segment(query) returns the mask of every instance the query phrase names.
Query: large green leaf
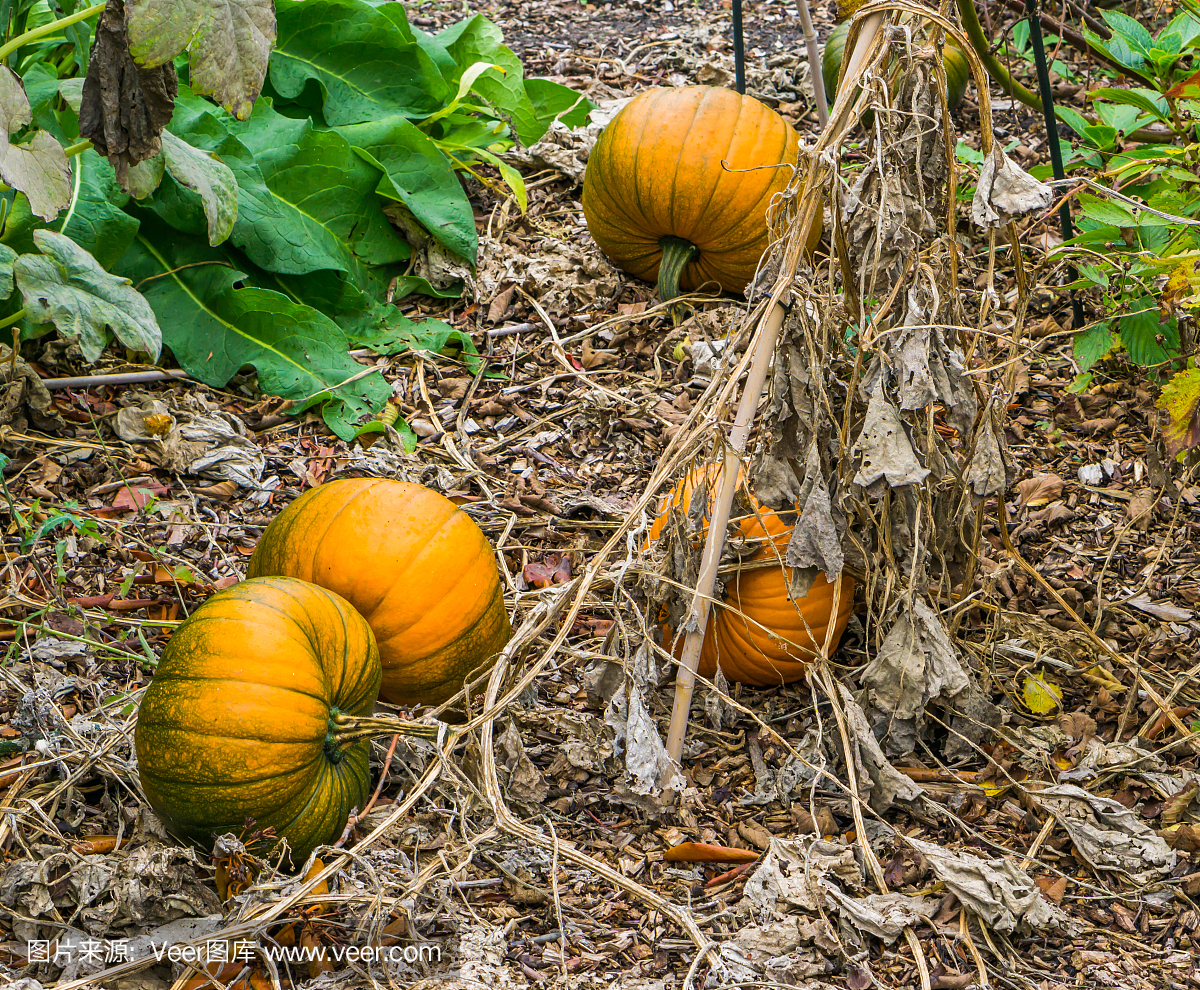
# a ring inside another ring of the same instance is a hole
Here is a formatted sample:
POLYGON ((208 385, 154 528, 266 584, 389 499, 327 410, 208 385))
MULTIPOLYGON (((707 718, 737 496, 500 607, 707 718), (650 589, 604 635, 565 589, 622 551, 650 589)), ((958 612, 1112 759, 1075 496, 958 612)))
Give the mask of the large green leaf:
POLYGON ((456 88, 464 73, 481 62, 499 66, 504 72, 487 72, 474 81, 472 89, 490 103, 506 119, 511 119, 520 140, 527 145, 535 142, 547 131, 549 120, 541 120, 525 88, 522 63, 504 43, 500 28, 481 15, 475 15, 440 32, 434 39, 455 62, 457 69, 451 81, 456 88))
POLYGON ((1178 355, 1180 343, 1176 319, 1172 318, 1160 324, 1160 311, 1154 300, 1147 295, 1129 303, 1129 314, 1121 317, 1119 323, 1119 335, 1131 361, 1144 367, 1161 363, 1178 355))
POLYGON ((72 197, 68 210, 53 221, 52 226, 91 253, 104 268, 109 269, 127 250, 138 230, 138 222, 121 209, 130 198, 117 181, 112 166, 94 150, 88 149, 74 158, 72 197))
MULTIPOLYGON (((339 133, 314 129, 310 120, 289 118, 274 111, 267 100, 260 100, 250 120, 241 123, 182 90, 169 130, 193 146, 216 154, 232 171, 238 183, 238 216, 230 239, 257 265, 267 270, 299 275, 330 268, 360 276, 364 264, 386 264, 409 257, 411 251, 387 221, 375 192, 382 175, 355 153, 339 133)), ((175 217, 163 215, 173 225, 175 217)))
POLYGON ((587 98, 566 86, 547 79, 533 78, 525 80, 525 89, 539 119, 548 123, 559 118, 568 127, 574 128, 586 125, 588 121, 590 112, 596 107, 587 98))
POLYGON ((34 231, 33 239, 41 254, 19 256, 14 267, 16 281, 31 319, 36 322, 53 323, 63 336, 77 339, 85 358, 92 363, 98 359, 111 333, 129 348, 147 353, 157 360, 162 344, 161 332, 153 311, 141 294, 127 280, 105 272, 91 255, 69 238, 50 230, 34 231))
POLYGON ((116 270, 144 286, 145 294, 166 330, 164 340, 187 373, 213 386, 222 386, 245 365, 256 368, 260 390, 299 402, 303 406, 321 404, 326 422, 339 437, 348 439, 387 402, 392 390, 377 371, 369 371, 349 357, 347 335, 327 316, 278 292, 256 287, 237 288, 244 275, 229 264, 228 255, 196 238, 182 236, 157 221, 148 221, 116 270))
POLYGON ((322 89, 325 120, 332 125, 357 123, 397 114, 419 119, 437 110, 453 93, 426 52, 415 41, 405 22, 362 0, 276 0, 279 36, 270 64, 271 85, 282 97, 296 98, 311 80, 322 89))
POLYGON ((338 132, 369 162, 384 174, 377 188, 378 194, 404 203, 418 220, 439 240, 452 251, 474 264, 478 245, 474 215, 462 185, 446 157, 428 137, 404 117, 395 115, 381 120, 337 128, 338 132))
POLYGON ((296 250, 283 258, 258 261, 265 268, 296 274, 323 268, 351 271, 357 257, 369 264, 385 264, 409 257, 410 249, 395 233, 383 213, 381 204, 375 193, 381 174, 353 151, 347 141, 336 132, 316 129, 308 119, 294 119, 282 116, 262 101, 249 121, 233 124, 231 131, 252 153, 269 191, 288 223, 288 238, 296 250), (322 255, 321 264, 315 256, 308 265, 295 266, 294 254, 315 249, 322 255))

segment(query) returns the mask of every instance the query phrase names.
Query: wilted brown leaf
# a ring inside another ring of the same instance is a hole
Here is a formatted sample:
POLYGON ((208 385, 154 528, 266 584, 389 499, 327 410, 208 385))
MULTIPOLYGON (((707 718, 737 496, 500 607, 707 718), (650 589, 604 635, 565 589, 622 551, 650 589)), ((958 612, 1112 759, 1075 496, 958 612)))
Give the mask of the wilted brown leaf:
POLYGON ((109 0, 96 28, 96 38, 84 83, 80 116, 80 136, 92 141, 98 153, 109 158, 123 187, 127 187, 130 167, 157 156, 161 150, 161 133, 172 117, 179 83, 171 60, 153 69, 141 69, 130 54, 125 24, 124 0, 109 0))
POLYGON ((1036 507, 1045 505, 1060 496, 1064 485, 1063 479, 1055 474, 1038 474, 1023 480, 1016 485, 1020 506, 1036 507))

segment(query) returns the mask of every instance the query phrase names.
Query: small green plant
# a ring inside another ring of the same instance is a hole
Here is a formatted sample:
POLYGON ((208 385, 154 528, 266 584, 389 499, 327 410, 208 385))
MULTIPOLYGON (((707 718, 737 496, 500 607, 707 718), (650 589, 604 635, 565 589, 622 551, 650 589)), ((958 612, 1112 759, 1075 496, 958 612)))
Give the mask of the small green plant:
POLYGON ((1092 367, 1115 350, 1123 350, 1132 363, 1167 378, 1159 404, 1170 414, 1165 435, 1174 454, 1200 442, 1200 425, 1196 421, 1200 382, 1186 337, 1188 324, 1200 307, 1200 219, 1200 147, 1197 143, 1196 121, 1200 118, 1200 73, 1192 72, 1200 42, 1200 16, 1187 10, 1155 32, 1121 12, 1099 10, 1113 35, 1107 41, 1085 30, 1088 42, 1145 84, 1127 88, 1101 87, 1088 93, 1094 121, 1069 108, 1058 108, 1058 115, 1079 135, 1080 143, 1068 158, 1070 170, 1095 170, 1080 180, 1078 234, 1059 249, 1080 275, 1074 287, 1094 289, 1102 316, 1076 334, 1073 353, 1081 373, 1074 385, 1076 392, 1088 388, 1092 367))

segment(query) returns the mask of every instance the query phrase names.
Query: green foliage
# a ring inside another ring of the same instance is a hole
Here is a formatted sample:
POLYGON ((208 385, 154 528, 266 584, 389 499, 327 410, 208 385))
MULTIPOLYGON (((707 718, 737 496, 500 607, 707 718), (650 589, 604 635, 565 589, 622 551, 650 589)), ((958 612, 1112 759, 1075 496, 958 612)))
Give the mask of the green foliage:
POLYGON ((0 174, 11 189, 0 196, 0 299, 12 296, 0 315, 30 338, 54 326, 94 361, 111 338, 155 358, 164 347, 192 377, 222 387, 235 373, 253 371, 262 390, 294 401, 296 408, 320 406, 329 427, 343 439, 380 428, 376 416, 392 393, 381 375, 348 356, 355 345, 391 355, 406 350, 455 351, 474 372, 482 362, 469 336, 439 321, 412 322, 391 302, 413 292, 450 296, 406 268, 415 246, 405 238, 433 238, 452 255, 474 265, 478 247, 475 217, 456 171, 508 189, 523 210, 526 192, 520 176, 502 157, 515 143, 534 143, 556 119, 577 127, 592 106, 575 92, 548 80, 528 79, 494 24, 476 14, 434 36, 411 28, 402 2, 377 0, 125 0, 127 21, 71 0, 56 0, 65 15, 56 20, 45 0, 0 0, 0 24, 11 23, 0 73, 0 174), (165 128, 144 154, 114 150, 112 102, 129 96, 108 86, 105 67, 121 64, 122 36, 142 70, 158 72, 162 91, 147 91, 138 111, 161 115, 165 128), (401 231, 388 217, 398 210, 412 221, 401 231))
POLYGON ((1070 256, 1080 277, 1076 287, 1095 289, 1105 316, 1079 332, 1075 340, 1075 358, 1081 372, 1087 373, 1108 355, 1122 349, 1132 363, 1148 369, 1153 376, 1176 375, 1164 387, 1162 405, 1171 419, 1165 433, 1175 453, 1195 443, 1197 390, 1181 353, 1179 317, 1200 311, 1193 261, 1200 251, 1200 169, 1197 165, 1196 119, 1200 118, 1200 89, 1190 71, 1200 48, 1200 15, 1184 10, 1156 32, 1121 12, 1099 10, 1113 36, 1106 41, 1085 29, 1089 43, 1132 74, 1130 85, 1095 88, 1089 94, 1094 121, 1069 108, 1059 108, 1059 115, 1082 140, 1068 158, 1070 171, 1085 169, 1087 192, 1078 194, 1078 235, 1059 249, 1070 256))

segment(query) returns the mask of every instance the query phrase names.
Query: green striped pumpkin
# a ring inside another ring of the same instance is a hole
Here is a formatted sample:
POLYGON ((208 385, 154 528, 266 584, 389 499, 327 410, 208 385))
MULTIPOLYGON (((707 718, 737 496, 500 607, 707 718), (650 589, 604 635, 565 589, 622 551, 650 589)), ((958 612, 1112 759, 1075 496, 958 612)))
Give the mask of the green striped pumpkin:
POLYGON ((374 636, 366 621, 339 595, 297 579, 274 577, 248 580, 210 598, 175 631, 140 705, 135 742, 142 788, 153 809, 172 833, 207 848, 220 833, 240 834, 247 818, 287 839, 295 867, 301 865, 315 846, 338 839, 353 807, 363 808, 369 792, 369 739, 337 722, 340 715, 369 717, 380 689, 381 668, 374 636))
MULTIPOLYGON (((965 94, 970 72, 966 56, 955 40, 947 36, 943 52, 943 62, 947 80, 947 101, 950 108, 954 109, 960 104, 965 94)), ((822 58, 822 74, 828 101, 832 104, 836 96, 838 77, 844 57, 847 37, 851 22, 847 20, 837 25, 827 39, 822 58)))

